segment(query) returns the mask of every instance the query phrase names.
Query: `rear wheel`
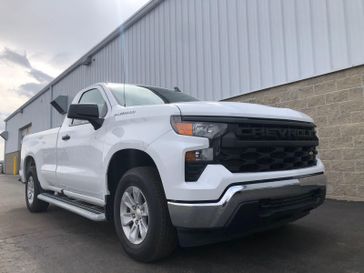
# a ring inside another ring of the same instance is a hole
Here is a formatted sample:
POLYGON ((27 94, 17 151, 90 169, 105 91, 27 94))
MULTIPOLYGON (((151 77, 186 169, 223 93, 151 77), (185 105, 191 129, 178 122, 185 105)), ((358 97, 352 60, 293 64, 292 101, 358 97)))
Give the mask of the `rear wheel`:
POLYGON ((172 226, 168 211, 166 199, 158 173, 154 168, 148 167, 138 167, 130 170, 122 177, 116 191, 114 202, 114 223, 117 234, 125 251, 134 259, 145 262, 149 262, 157 260, 167 256, 175 249, 177 241, 175 228, 172 226))
POLYGON ((34 213, 37 212, 41 212, 46 211, 49 205, 50 204, 43 201, 42 201, 37 198, 38 194, 42 193, 43 191, 38 180, 35 167, 31 167, 28 172, 27 176, 27 180, 25 189, 25 193, 26 203, 28 210, 34 213))

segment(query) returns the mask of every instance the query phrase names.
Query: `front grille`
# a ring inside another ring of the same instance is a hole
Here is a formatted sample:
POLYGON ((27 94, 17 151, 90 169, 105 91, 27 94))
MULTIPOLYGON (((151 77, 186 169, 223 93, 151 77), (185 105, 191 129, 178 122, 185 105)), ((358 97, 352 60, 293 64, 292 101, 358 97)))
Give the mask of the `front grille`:
POLYGON ((234 173, 247 172, 260 172, 289 170, 309 167, 317 165, 317 161, 316 157, 317 153, 318 140, 315 130, 315 126, 310 123, 290 121, 251 119, 247 119, 242 122, 237 122, 229 123, 228 130, 224 135, 213 144, 216 148, 215 163, 224 165, 230 171, 234 173))

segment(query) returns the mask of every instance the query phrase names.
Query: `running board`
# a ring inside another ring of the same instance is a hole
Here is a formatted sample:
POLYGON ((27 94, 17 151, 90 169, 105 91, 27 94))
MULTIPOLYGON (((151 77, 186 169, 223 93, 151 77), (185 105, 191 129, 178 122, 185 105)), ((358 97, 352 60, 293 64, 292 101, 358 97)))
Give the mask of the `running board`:
POLYGON ((57 196, 52 194, 46 193, 42 193, 37 196, 39 200, 49 203, 79 215, 84 217, 90 220, 97 221, 105 221, 106 217, 104 212, 101 208, 91 205, 87 205, 78 201, 69 198, 65 196, 57 196))

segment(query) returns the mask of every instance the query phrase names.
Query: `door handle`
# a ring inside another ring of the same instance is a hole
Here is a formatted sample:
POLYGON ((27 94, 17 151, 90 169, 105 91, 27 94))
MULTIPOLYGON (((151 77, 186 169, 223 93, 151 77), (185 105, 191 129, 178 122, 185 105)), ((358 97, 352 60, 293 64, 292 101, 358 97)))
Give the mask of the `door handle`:
POLYGON ((68 135, 64 135, 66 136, 62 136, 62 140, 66 141, 70 140, 71 137, 68 135))

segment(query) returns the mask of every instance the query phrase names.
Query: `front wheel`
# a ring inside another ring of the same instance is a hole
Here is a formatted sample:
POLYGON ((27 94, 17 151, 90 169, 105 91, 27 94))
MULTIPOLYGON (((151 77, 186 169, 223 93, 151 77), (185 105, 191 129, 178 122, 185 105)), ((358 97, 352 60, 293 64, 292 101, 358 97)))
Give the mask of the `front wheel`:
POLYGON ((145 262, 151 262, 167 256, 175 249, 177 241, 175 228, 172 225, 168 211, 166 199, 158 173, 154 168, 148 167, 138 167, 130 170, 122 177, 117 188, 114 201, 114 223, 117 234, 125 251, 134 259, 145 262))

